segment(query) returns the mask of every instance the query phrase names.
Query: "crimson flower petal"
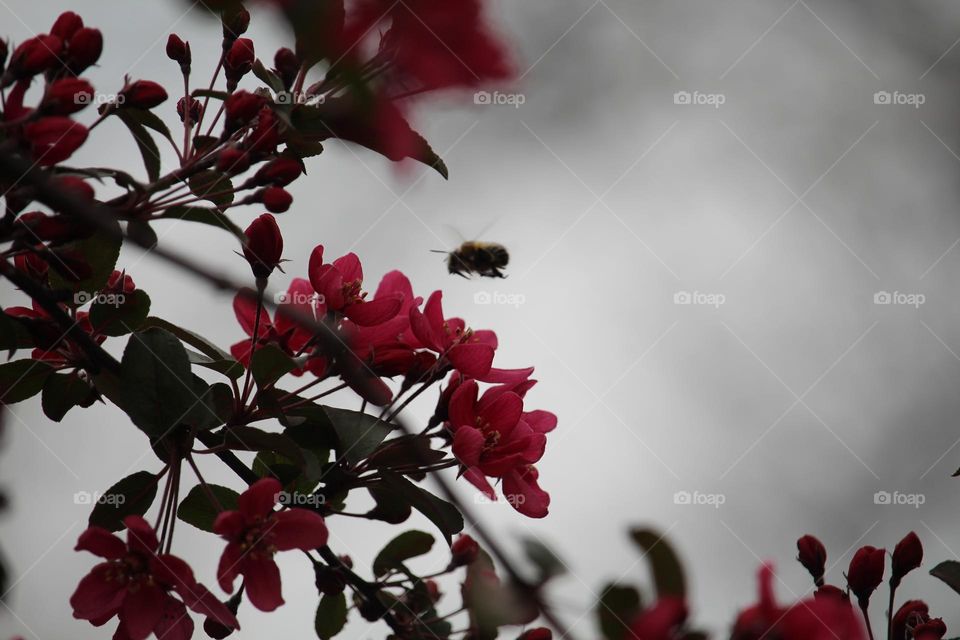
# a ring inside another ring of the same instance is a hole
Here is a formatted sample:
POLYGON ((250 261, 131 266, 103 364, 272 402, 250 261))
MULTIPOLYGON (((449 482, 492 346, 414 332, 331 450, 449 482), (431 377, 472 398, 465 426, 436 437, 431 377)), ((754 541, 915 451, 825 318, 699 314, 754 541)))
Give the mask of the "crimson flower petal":
POLYGON ((344 282, 351 282, 358 281, 362 282, 363 278, 362 266, 358 256, 354 253, 350 252, 339 258, 333 261, 332 265, 339 271, 344 282))
POLYGON ((111 618, 123 601, 126 591, 125 585, 112 578, 111 574, 113 567, 111 563, 96 564, 92 569, 80 582, 70 599, 74 617, 78 619, 93 620, 100 618, 108 614, 111 618))
POLYGON ((154 630, 156 637, 162 640, 190 640, 194 631, 194 622, 187 612, 183 603, 169 595, 164 602, 161 617, 154 630))
POLYGON ((228 593, 232 593, 235 580, 240 572, 240 565, 243 559, 243 549, 239 544, 231 542, 227 545, 222 554, 219 563, 217 571, 218 582, 222 590, 228 593))
POLYGON ((154 630, 157 626, 163 613, 164 600, 169 597, 164 591, 155 586, 141 583, 138 588, 129 590, 125 598, 119 614, 122 629, 131 640, 145 640, 154 630))
POLYGON ((159 542, 153 529, 145 519, 140 516, 127 516, 123 521, 124 526, 128 529, 127 538, 128 547, 132 550, 140 551, 151 555, 159 546, 159 542))
POLYGON ((470 467, 479 465, 485 442, 485 437, 481 431, 471 426, 464 426, 456 430, 453 441, 452 449, 455 456, 465 465, 470 467))
POLYGON ((108 559, 117 559, 123 556, 126 552, 126 545, 120 538, 105 529, 93 526, 84 531, 80 536, 75 549, 77 551, 88 551, 98 556, 108 559))
POLYGON ((533 430, 540 433, 547 433, 553 430, 557 425, 557 416, 551 412, 540 410, 533 410, 535 411, 525 412, 522 417, 533 430))
POLYGON ((273 510, 282 487, 281 483, 273 477, 261 478, 241 494, 238 500, 238 508, 245 518, 251 519, 264 516, 273 510))
POLYGON ((400 311, 403 300, 401 296, 388 296, 347 306, 344 310, 345 315, 359 326, 369 327, 381 324, 395 317, 400 311))
POLYGON ((323 518, 315 512, 304 509, 291 509, 277 513, 274 517, 275 523, 271 530, 272 540, 277 549, 281 551, 295 549, 312 550, 327 544, 328 531, 323 518))
POLYGON ((503 477, 503 492, 508 501, 518 512, 532 518, 542 518, 547 515, 550 501, 549 494, 542 490, 537 483, 538 473, 532 466, 522 470, 516 470, 503 477))
POLYGON ((248 557, 244 559, 242 568, 246 593, 252 605, 258 609, 265 612, 273 611, 284 603, 282 596, 280 575, 278 567, 272 558, 261 559, 248 557))
POLYGON ((214 532, 222 536, 227 539, 232 539, 240 535, 246 526, 244 518, 242 513, 238 511, 222 511, 216 518, 213 525, 214 532))
POLYGON ((453 366, 466 376, 475 377, 481 377, 489 372, 494 358, 494 349, 489 345, 476 343, 454 345, 449 351, 447 356, 453 366))
POLYGON ((474 408, 476 403, 478 392, 478 386, 475 381, 469 380, 460 385, 453 393, 448 404, 448 414, 450 422, 455 429, 465 425, 476 426, 476 414, 474 408))

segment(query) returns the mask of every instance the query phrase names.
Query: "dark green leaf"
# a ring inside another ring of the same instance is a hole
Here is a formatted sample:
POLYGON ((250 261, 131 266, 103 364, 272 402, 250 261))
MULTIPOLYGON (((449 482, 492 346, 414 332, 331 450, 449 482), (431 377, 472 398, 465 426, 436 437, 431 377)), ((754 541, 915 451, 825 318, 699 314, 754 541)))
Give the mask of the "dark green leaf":
POLYGON ((377 555, 372 565, 375 576, 379 577, 387 573, 391 569, 395 568, 407 560, 426 554, 430 551, 434 543, 434 537, 422 531, 412 530, 403 533, 391 540, 377 555))
POLYGON ((538 540, 528 537, 523 540, 524 549, 527 556, 538 569, 538 579, 541 584, 554 577, 564 574, 566 571, 566 567, 561 559, 549 548, 544 544, 538 540))
POLYGON ((149 314, 151 300, 145 291, 137 289, 129 293, 116 294, 108 293, 97 297, 90 310, 90 320, 94 328, 101 334, 109 336, 122 336, 138 329, 149 314))
POLYGON ((406 521, 411 516, 412 508, 410 504, 404 501, 397 491, 385 483, 376 483, 367 486, 368 491, 375 502, 375 507, 365 514, 370 518, 393 524, 399 524, 406 521))
POLYGON ((120 231, 119 223, 114 223, 116 235, 103 231, 99 231, 86 238, 67 245, 71 251, 81 256, 90 269, 90 274, 85 278, 68 280, 51 268, 50 281, 53 289, 66 289, 83 294, 82 299, 90 299, 107 284, 109 278, 113 272, 119 258, 122 241, 120 231))
POLYGON ((224 101, 230 96, 227 92, 219 90, 200 89, 196 89, 191 92, 192 97, 207 97, 224 101))
POLYGON ((174 427, 184 422, 187 416, 200 401, 194 387, 193 376, 185 348, 174 335, 163 329, 151 328, 131 335, 124 353, 121 365, 121 388, 122 406, 136 426, 152 439, 161 437, 174 427))
POLYGON ((162 329, 174 335, 185 343, 197 349, 203 354, 212 360, 217 361, 229 361, 238 365, 240 364, 228 353, 220 349, 214 344, 200 335, 167 321, 157 317, 151 316, 146 319, 143 324, 144 329, 154 327, 162 329))
POLYGON ((47 378, 53 371, 51 367, 42 361, 27 359, 22 359, 0 364, 0 405, 16 403, 31 397, 41 391, 47 378))
POLYGON ((174 142, 170 132, 164 121, 151 111, 147 110, 128 107, 124 107, 122 110, 126 115, 141 125, 159 133, 172 143, 174 142))
POLYGON ((27 328, 23 321, 0 311, 0 349, 8 351, 8 357, 12 357, 15 352, 18 348, 30 347, 33 346, 33 341, 27 328))
MULTIPOLYGON (((446 452, 431 448, 431 438, 414 435, 409 435, 392 439, 381 444, 368 458, 368 465, 374 468, 403 469, 440 462, 446 457, 446 452)), ((405 473, 421 480, 426 475, 422 473, 405 473)))
POLYGON ((127 225, 127 235, 136 243, 146 248, 152 248, 156 246, 158 242, 158 238, 156 232, 150 225, 148 221, 142 220, 130 220, 127 225))
POLYGON ((188 180, 189 188, 195 196, 221 206, 232 203, 234 199, 233 184, 228 176, 215 170, 206 170, 195 175, 188 180))
POLYGON ((126 126, 133 136, 138 147, 150 182, 156 181, 159 177, 161 164, 160 153, 156 143, 143 124, 137 121, 136 117, 130 114, 128 109, 119 109, 114 112, 126 126))
POLYGON ((441 499, 402 476, 391 472, 382 471, 381 475, 387 484, 397 491, 401 498, 415 509, 419 511, 438 527, 449 545, 453 535, 462 531, 464 524, 462 515, 453 505, 441 499))
POLYGON ((237 379, 243 376, 245 369, 239 362, 231 358, 219 359, 213 359, 204 354, 187 349, 188 357, 191 363, 220 373, 231 379, 237 379))
POLYGON ((631 537, 644 553, 652 569, 658 597, 671 596, 685 597, 685 580, 683 570, 676 553, 662 535, 650 530, 636 529, 631 532, 631 537))
POLYGON ((55 373, 47 377, 43 387, 41 402, 44 413, 47 417, 55 422, 60 422, 71 408, 84 404, 90 397, 93 391, 89 383, 74 373, 68 374, 59 374, 55 373))
MULTIPOLYGON (((220 511, 216 505, 212 503, 202 486, 198 485, 192 488, 186 497, 181 502, 177 511, 178 518, 204 531, 213 532, 213 524, 220 511)), ((206 485, 223 510, 236 510, 239 494, 231 489, 215 484, 206 485)))
POLYGON ((262 388, 271 385, 283 376, 297 368, 294 360, 274 344, 268 344, 257 347, 252 356, 250 365, 252 376, 257 383, 258 387, 262 388))
POLYGON ((247 426, 232 426, 224 431, 224 444, 233 450, 256 451, 270 451, 282 455, 301 467, 304 462, 301 450, 291 438, 281 433, 273 433, 247 426))
POLYGON ((317 609, 315 621, 315 630, 318 637, 322 640, 327 640, 337 635, 345 626, 347 619, 347 610, 346 599, 344 591, 333 595, 325 594, 321 599, 317 609))
POLYGON ((463 589, 463 603, 470 613, 471 626, 476 630, 475 638, 482 640, 491 640, 497 637, 498 629, 502 625, 525 624, 533 621, 539 613, 535 605, 515 589, 497 579, 494 565, 490 556, 482 549, 476 561, 467 566, 463 589))
POLYGON ((264 66, 260 59, 255 60, 252 70, 255 76, 265 83, 274 93, 281 93, 286 90, 281 79, 271 70, 264 66))
POLYGON ((634 587, 609 584, 603 591, 596 608, 599 625, 603 636, 608 640, 623 640, 628 637, 630 626, 635 617, 641 612, 641 599, 639 591, 634 587))
POLYGON ((939 579, 949 586, 958 593, 960 593, 960 562, 950 560, 942 562, 930 570, 930 574, 939 579))
POLYGON ((380 420, 374 416, 361 412, 329 407, 323 407, 332 424, 339 440, 338 457, 344 457, 348 462, 355 464, 365 459, 372 454, 389 433, 395 429, 394 425, 380 420))
POLYGON ((111 531, 117 531, 123 528, 123 519, 131 515, 143 515, 150 507, 155 497, 157 489, 157 480, 155 475, 147 471, 141 471, 130 475, 110 487, 98 500, 89 517, 89 525, 98 526, 111 531))

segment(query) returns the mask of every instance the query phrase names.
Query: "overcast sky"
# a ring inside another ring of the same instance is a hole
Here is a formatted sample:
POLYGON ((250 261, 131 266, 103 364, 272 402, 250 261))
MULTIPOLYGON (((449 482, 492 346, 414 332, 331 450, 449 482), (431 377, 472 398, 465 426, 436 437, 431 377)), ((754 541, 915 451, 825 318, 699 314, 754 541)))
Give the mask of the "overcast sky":
MULTIPOLYGON (((889 548, 914 529, 926 546, 925 570, 960 553, 956 514, 960 395, 960 307, 955 276, 960 268, 960 138, 957 127, 960 8, 946 0, 921 2, 812 0, 766 2, 687 0, 499 0, 490 11, 514 45, 521 80, 496 104, 475 104, 472 95, 446 97, 417 112, 418 126, 450 166, 450 182, 420 167, 402 174, 371 152, 333 143, 308 165, 309 177, 292 185, 295 207, 281 218, 290 275, 304 275, 311 247, 322 242, 331 256, 357 251, 371 284, 392 268, 404 270, 421 296, 443 287, 446 311, 498 332, 500 366, 536 365, 539 382, 527 405, 551 410, 561 418, 539 469, 552 498, 550 517, 531 522, 503 505, 476 505, 478 514, 512 541, 534 535, 553 545, 570 567, 553 592, 580 637, 595 637, 591 608, 606 580, 648 584, 648 572, 626 537, 627 527, 645 524, 666 532, 687 563, 695 621, 723 637, 738 610, 754 598, 756 570, 763 559, 775 562, 784 602, 808 593, 809 579, 794 559, 796 537, 809 532, 822 537, 830 553, 828 580, 841 584, 851 554, 861 543, 889 548), (441 257, 428 252, 457 245, 460 236, 504 243, 512 252, 508 280, 466 280, 447 275, 441 257), (478 292, 520 304, 477 304, 478 292), (681 504, 685 492, 708 504, 681 504)), ((99 638, 103 632, 71 618, 66 600, 94 559, 71 551, 88 511, 72 501, 76 490, 101 491, 131 470, 159 468, 143 437, 113 408, 97 407, 52 424, 31 400, 13 408, 0 473, 14 506, 0 523, 0 538, 18 579, 0 623, 1 636, 99 638)), ((217 28, 185 3, 82 0, 70 6, 106 35, 102 66, 88 74, 100 92, 116 91, 123 73, 175 85, 179 72, 162 51, 168 32, 192 40, 196 70, 213 68, 217 28)), ((133 249, 120 262, 153 299, 153 312, 229 344, 240 337, 227 300, 133 249)), ((287 606, 269 616, 242 609, 243 639, 309 630, 316 602, 311 572, 297 557, 281 558, 287 606)), ((161 243, 192 251, 240 278, 247 273, 226 235, 182 224, 160 227, 161 243)), ((100 127, 74 162, 140 168, 136 148, 116 122, 100 127)), ((0 3, 2 33, 16 41, 50 28, 57 3, 6 0, 0 3)), ((368 559, 394 534, 389 526, 331 520, 332 548, 368 559)), ((211 587, 220 543, 183 525, 174 547, 211 587)), ((955 593, 920 571, 906 579, 901 595, 925 598, 951 625, 960 625, 955 593)), ((270 16, 259 13, 252 33, 260 56, 270 60, 284 33, 270 16)), ((345 638, 382 637, 386 628, 357 620, 345 638)), ((435 398, 430 397, 410 415, 425 420, 435 398)), ((209 480, 236 483, 210 463, 209 480)), ((1 291, 3 307, 22 299, 7 288, 1 291)), ((241 227, 261 210, 236 211, 241 227)), ((439 552, 419 568, 445 561, 439 552)), ((173 102, 159 110, 172 121, 173 102)))

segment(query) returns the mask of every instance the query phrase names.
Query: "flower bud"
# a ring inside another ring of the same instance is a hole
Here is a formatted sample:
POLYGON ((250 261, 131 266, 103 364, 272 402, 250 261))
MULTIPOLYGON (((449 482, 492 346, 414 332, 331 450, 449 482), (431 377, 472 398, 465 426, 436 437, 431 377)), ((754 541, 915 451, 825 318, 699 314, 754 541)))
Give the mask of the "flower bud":
POLYGON ((241 78, 251 70, 255 60, 255 51, 253 41, 246 38, 242 38, 235 41, 224 57, 223 64, 225 74, 228 81, 234 83, 238 82, 241 78))
POLYGON ((86 127, 66 117, 56 116, 50 116, 27 124, 24 128, 24 136, 31 146, 34 159, 42 165, 49 166, 67 159, 85 142, 89 132, 86 127))
POLYGON ((292 182, 302 174, 302 165, 300 161, 288 156, 279 156, 262 167, 255 175, 255 180, 257 184, 262 185, 286 186, 292 182))
POLYGON ((902 578, 911 571, 917 568, 921 565, 923 557, 923 549, 922 544, 918 537, 914 532, 909 532, 896 546, 892 555, 892 561, 891 565, 892 571, 890 582, 893 587, 898 586, 902 578))
POLYGON ((259 279, 268 277, 279 264, 281 260, 283 248, 283 239, 275 219, 271 214, 263 214, 255 219, 245 231, 246 242, 243 248, 243 253, 249 264, 255 277, 259 279))
POLYGON ((3 70, 6 62, 9 51, 8 50, 8 43, 4 40, 0 39, 0 71, 3 70))
POLYGON ((84 26, 82 18, 78 14, 68 11, 59 15, 49 33, 56 36, 64 42, 68 42, 78 30, 84 26))
POLYGON ((807 570, 813 578, 817 586, 822 586, 827 554, 825 547, 817 538, 811 535, 806 535, 797 540, 798 556, 798 560, 807 570))
POLYGON ((166 55, 172 60, 178 63, 184 72, 188 73, 192 61, 192 57, 189 43, 184 41, 175 34, 170 34, 166 46, 166 55))
POLYGON ((279 125, 278 121, 272 110, 268 107, 264 107, 259 112, 256 124, 250 134, 247 140, 247 147, 250 152, 257 153, 271 154, 275 152, 277 146, 280 142, 279 125))
POLYGON ((69 115, 81 110, 92 102, 94 90, 90 83, 80 78, 65 77, 54 81, 47 88, 39 107, 44 114, 55 115, 69 115))
POLYGON ((424 585, 426 588, 428 596, 431 602, 435 604, 441 599, 442 593, 437 582, 431 579, 424 580, 424 585))
POLYGON ((268 187, 262 191, 261 196, 262 201, 266 209, 273 213, 282 213, 287 211, 290 207, 293 200, 292 195, 281 187, 268 187))
POLYGON ((69 193, 74 196, 85 200, 92 201, 95 197, 95 189, 87 182, 78 176, 60 176, 57 180, 58 186, 64 191, 69 193))
POLYGON ((517 640, 552 640, 552 633, 550 629, 543 627, 538 627, 526 631, 519 636, 517 640))
POLYGON ((114 270, 111 274, 104 289, 108 292, 130 294, 137 288, 131 276, 122 271, 114 270))
POLYGON ((249 124, 258 114, 265 101, 262 97, 246 91, 242 90, 233 93, 226 99, 224 107, 225 113, 225 126, 228 132, 233 132, 249 124))
POLYGON ((218 154, 217 169, 222 172, 230 174, 236 174, 244 172, 250 165, 250 158, 248 153, 234 147, 227 147, 218 154))
POLYGON ((250 13, 243 7, 241 6, 234 9, 224 11, 221 17, 223 40, 224 38, 225 49, 248 30, 250 19, 250 13))
POLYGON ((69 43, 66 60, 67 65, 73 73, 78 74, 85 70, 97 62, 102 52, 103 40, 101 32, 96 29, 83 27, 74 34, 69 43))
POLYGON ((478 544, 472 537, 467 534, 462 534, 455 540, 451 546, 451 559, 449 568, 464 566, 471 564, 477 559, 480 549, 478 544))
POLYGON ((847 575, 848 585, 851 591, 856 595, 861 606, 866 606, 870 596, 883 580, 885 561, 885 550, 869 546, 864 546, 855 553, 851 561, 847 575))
POLYGON ((123 100, 118 101, 119 106, 124 107, 130 107, 144 109, 151 109, 157 106, 166 100, 168 96, 164 88, 156 82, 144 80, 139 80, 130 84, 121 92, 120 96, 123 100))
POLYGON ((274 59, 274 70, 283 83, 285 88, 290 89, 299 73, 300 61, 294 52, 288 48, 280 48, 276 53, 274 59))
POLYGON ((189 116, 191 124, 195 124, 199 121, 202 111, 202 105, 200 101, 194 98, 186 96, 177 101, 177 112, 182 122, 186 122, 185 118, 187 115, 187 101, 189 101, 189 116))
POLYGON ((62 49, 62 41, 56 35, 41 35, 29 39, 20 44, 14 51, 11 57, 9 68, 10 73, 17 79, 27 78, 43 72, 55 66, 59 61, 59 56, 62 49))

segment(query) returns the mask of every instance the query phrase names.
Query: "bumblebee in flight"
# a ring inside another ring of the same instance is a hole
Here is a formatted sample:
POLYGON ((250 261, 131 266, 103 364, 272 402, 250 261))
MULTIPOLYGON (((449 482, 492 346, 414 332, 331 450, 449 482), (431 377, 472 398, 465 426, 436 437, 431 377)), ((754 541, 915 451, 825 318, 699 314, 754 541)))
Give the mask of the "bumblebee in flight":
POLYGON ((501 278, 507 277, 501 271, 509 263, 509 253, 503 245, 491 243, 472 241, 465 241, 456 249, 450 252, 434 250, 434 252, 447 254, 447 262, 448 272, 466 278, 473 273, 482 277, 501 278))

